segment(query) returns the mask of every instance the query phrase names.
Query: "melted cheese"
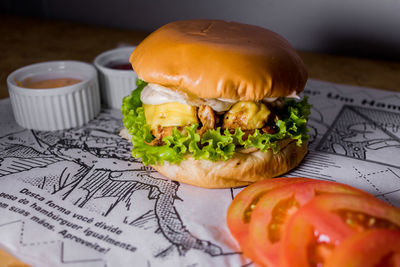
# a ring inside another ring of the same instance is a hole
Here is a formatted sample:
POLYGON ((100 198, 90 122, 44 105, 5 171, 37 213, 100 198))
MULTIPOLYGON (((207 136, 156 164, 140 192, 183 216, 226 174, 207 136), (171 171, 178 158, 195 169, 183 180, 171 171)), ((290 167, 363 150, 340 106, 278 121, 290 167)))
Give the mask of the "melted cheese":
POLYGON ((156 105, 143 104, 143 106, 147 124, 149 124, 151 129, 156 129, 159 124, 161 127, 176 126, 184 126, 193 124, 198 123, 196 108, 197 107, 193 106, 176 102, 167 103, 156 105))
POLYGON ((235 128, 239 127, 242 129, 246 129, 248 130, 253 129, 257 129, 263 127, 267 120, 271 112, 264 103, 258 102, 244 101, 240 101, 233 106, 224 116, 223 124, 223 128, 235 128))
MULTIPOLYGON (((175 91, 163 86, 156 84, 148 84, 143 90, 141 94, 141 99, 144 108, 146 120, 152 129, 156 129, 159 126, 163 127, 176 126, 184 126, 198 123, 197 112, 197 107, 201 105, 207 105, 217 112, 229 111, 224 115, 223 124, 223 128, 235 128, 239 127, 244 130, 258 129, 264 126, 268 119, 271 112, 263 102, 269 102, 282 101, 282 98, 264 98, 262 102, 242 101, 218 98, 219 99, 203 99, 190 97, 183 92, 175 91)), ((287 97, 294 98, 299 98, 295 91, 287 97)))

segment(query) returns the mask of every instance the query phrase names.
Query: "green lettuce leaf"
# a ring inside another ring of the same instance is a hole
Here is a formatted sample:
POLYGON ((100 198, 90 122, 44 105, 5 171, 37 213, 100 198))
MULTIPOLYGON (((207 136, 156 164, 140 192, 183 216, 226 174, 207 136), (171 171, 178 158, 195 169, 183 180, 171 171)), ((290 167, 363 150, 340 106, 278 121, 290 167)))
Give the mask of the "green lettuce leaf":
POLYGON ((146 122, 140 96, 141 92, 147 83, 138 79, 137 82, 137 89, 123 99, 123 103, 121 109, 123 116, 123 122, 125 127, 129 132, 131 136, 132 148, 132 153, 133 157, 140 158, 145 165, 152 164, 162 164, 166 161, 175 164, 179 163, 184 160, 187 155, 190 155, 196 159, 201 159, 213 161, 224 160, 230 159, 234 154, 237 148, 249 148, 254 147, 264 152, 270 149, 276 154, 279 150, 279 141, 286 138, 290 138, 296 141, 297 145, 301 146, 309 137, 307 133, 307 119, 310 112, 310 106, 307 101, 307 97, 300 101, 296 101, 292 99, 286 100, 283 107, 278 113, 280 120, 276 121, 277 132, 273 134, 261 133, 258 129, 245 140, 242 138, 245 133, 238 127, 234 133, 219 128, 209 130, 201 136, 196 132, 197 124, 185 127, 184 131, 181 132, 174 128, 172 135, 163 138, 164 145, 160 146, 152 146, 148 144, 154 139, 146 122))

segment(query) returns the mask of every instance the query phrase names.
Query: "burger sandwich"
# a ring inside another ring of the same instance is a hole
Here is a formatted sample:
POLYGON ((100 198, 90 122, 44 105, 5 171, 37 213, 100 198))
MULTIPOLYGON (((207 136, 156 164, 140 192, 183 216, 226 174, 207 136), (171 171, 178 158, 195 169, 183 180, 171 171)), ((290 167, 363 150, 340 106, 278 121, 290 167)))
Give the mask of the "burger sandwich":
POLYGON ((124 98, 122 108, 124 127, 120 134, 132 141, 132 155, 170 179, 194 185, 210 188, 220 188, 241 186, 260 180, 278 176, 290 170, 299 164, 307 152, 307 118, 311 110, 306 98, 300 101, 299 94, 304 88, 307 78, 307 74, 304 64, 299 56, 287 41, 276 33, 260 27, 240 23, 215 20, 189 20, 169 23, 152 33, 137 46, 130 58, 133 69, 138 74, 137 89, 124 98))

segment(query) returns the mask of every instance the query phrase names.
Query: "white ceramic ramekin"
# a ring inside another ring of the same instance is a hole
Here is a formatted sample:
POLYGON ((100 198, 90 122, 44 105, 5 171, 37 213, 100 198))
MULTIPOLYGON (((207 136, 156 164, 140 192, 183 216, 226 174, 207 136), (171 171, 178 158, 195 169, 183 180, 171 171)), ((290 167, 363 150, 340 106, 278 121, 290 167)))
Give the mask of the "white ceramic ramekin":
POLYGON ((107 51, 99 55, 95 58, 94 63, 99 72, 99 76, 102 100, 102 101, 108 108, 120 109, 123 97, 129 95, 136 87, 137 74, 132 70, 120 70, 107 67, 110 62, 122 62, 129 63, 129 58, 135 47, 131 46, 129 47, 123 47, 107 51))
POLYGON ((37 130, 61 130, 81 126, 96 116, 100 111, 100 96, 96 70, 92 65, 77 61, 55 61, 40 63, 26 66, 15 71, 7 77, 7 83, 13 111, 16 120, 18 124, 25 128, 37 130), (19 82, 23 81, 27 78, 33 79, 36 77, 43 77, 43 79, 74 78, 82 80, 81 82, 71 85, 62 87, 46 89, 32 89, 21 87, 19 82))

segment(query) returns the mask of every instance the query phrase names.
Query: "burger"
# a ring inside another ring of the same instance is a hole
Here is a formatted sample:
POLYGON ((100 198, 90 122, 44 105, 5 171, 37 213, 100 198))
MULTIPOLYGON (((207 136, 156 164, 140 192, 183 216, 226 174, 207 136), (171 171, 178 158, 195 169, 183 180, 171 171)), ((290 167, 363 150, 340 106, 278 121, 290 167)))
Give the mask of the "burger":
POLYGON ((299 164, 307 152, 307 118, 310 112, 310 106, 305 99, 301 100, 298 95, 304 88, 307 78, 307 74, 304 63, 288 42, 279 35, 269 30, 256 26, 218 20, 186 20, 166 24, 151 34, 138 45, 130 57, 130 62, 138 76, 137 87, 130 95, 124 98, 122 106, 124 128, 120 134, 132 141, 132 155, 170 179, 198 186, 210 188, 221 188, 242 186, 260 180, 275 177, 287 172, 299 164))

